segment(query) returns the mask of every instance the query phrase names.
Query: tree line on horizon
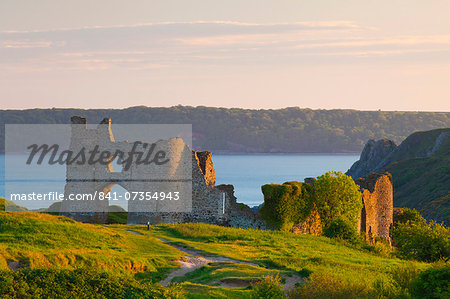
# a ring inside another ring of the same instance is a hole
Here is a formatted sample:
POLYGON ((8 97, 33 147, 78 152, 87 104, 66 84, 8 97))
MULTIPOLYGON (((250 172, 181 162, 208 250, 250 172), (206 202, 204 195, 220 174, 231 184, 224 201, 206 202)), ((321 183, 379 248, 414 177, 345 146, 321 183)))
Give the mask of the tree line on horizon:
POLYGON ((56 109, 0 110, 0 149, 4 151, 4 124, 69 124, 72 116, 77 115, 85 117, 89 124, 95 124, 109 116, 114 124, 192 124, 193 134, 193 147, 197 150, 207 150, 218 153, 344 153, 359 153, 368 140, 386 138, 399 143, 413 132, 450 127, 450 112, 410 112, 342 110, 314 110, 295 107, 280 109, 256 110, 251 109, 178 106, 157 108, 140 106, 123 109, 56 109))

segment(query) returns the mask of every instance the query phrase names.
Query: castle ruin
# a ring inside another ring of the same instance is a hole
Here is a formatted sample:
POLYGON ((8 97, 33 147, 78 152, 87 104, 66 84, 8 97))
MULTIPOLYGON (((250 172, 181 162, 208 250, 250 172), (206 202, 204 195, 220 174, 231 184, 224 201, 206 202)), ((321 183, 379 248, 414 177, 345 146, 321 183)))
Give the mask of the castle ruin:
MULTIPOLYGON (((212 154, 207 151, 200 152, 192 151, 181 138, 172 138, 168 140, 160 140, 154 143, 155 149, 164 151, 170 159, 163 165, 141 165, 133 163, 130 168, 115 172, 111 162, 106 165, 84 163, 80 165, 75 163, 66 165, 65 199, 71 194, 108 194, 114 185, 119 185, 129 192, 144 192, 150 190, 177 190, 182 194, 192 194, 191 201, 161 206, 162 202, 148 201, 128 201, 128 224, 167 223, 201 222, 224 225, 237 225, 241 227, 262 227, 262 222, 253 215, 249 215, 249 207, 244 208, 236 202, 233 185, 215 185, 215 173, 212 161, 212 154)), ((106 118, 94 129, 87 128, 87 121, 84 117, 74 116, 71 120, 72 126, 71 130, 70 151, 77 152, 82 148, 92 151, 96 145, 100 151, 104 150, 111 153, 107 159, 113 160, 115 151, 130 152, 134 144, 127 141, 115 141, 111 126, 111 120, 106 118)), ((109 200, 75 201, 63 200, 60 213, 81 222, 108 223, 109 200)), ((139 147, 145 147, 149 143, 139 142, 139 147)))
MULTIPOLYGON (((359 233, 364 233, 367 241, 373 243, 376 238, 383 238, 391 243, 390 230, 393 224, 393 193, 392 176, 388 173, 373 173, 363 178, 360 178, 354 182, 360 186, 361 198, 363 205, 359 216, 358 223, 356 228, 359 233)), ((322 235, 322 223, 315 204, 306 219, 294 225, 293 230, 294 233, 303 233, 318 235, 322 235)), ((314 187, 316 178, 305 178, 304 183, 314 187)))
POLYGON ((363 206, 359 220, 358 231, 366 233, 366 241, 373 242, 375 237, 380 237, 390 241, 390 230, 393 224, 393 193, 392 176, 388 173, 372 173, 365 177, 358 179, 354 182, 361 187, 363 206))
MULTIPOLYGON (((174 188, 184 194, 192 195, 192 200, 182 204, 164 205, 158 202, 128 201, 127 224, 146 224, 200 222, 246 228, 265 228, 264 221, 247 206, 236 202, 233 185, 215 185, 215 174, 211 153, 207 151, 198 152, 191 150, 181 138, 172 138, 168 140, 160 140, 154 143, 156 150, 161 150, 168 154, 168 163, 161 165, 144 165, 132 164, 130 168, 115 172, 110 162, 106 165, 85 163, 80 165, 74 164, 66 166, 65 198, 70 194, 82 194, 109 193, 114 185, 119 185, 129 192, 144 192, 148 190, 170 190, 174 188)), ((366 234, 366 240, 371 241, 378 237, 390 240, 389 232, 393 222, 393 191, 391 174, 386 173, 374 173, 355 181, 361 188, 363 207, 359 218, 358 231, 366 234)), ((111 153, 108 159, 114 159, 114 151, 130 152, 134 144, 127 141, 115 141, 111 126, 111 119, 105 118, 95 129, 89 129, 85 118, 76 116, 71 118, 72 128, 70 150, 76 152, 81 148, 92 150, 96 146, 111 153)), ((108 223, 109 200, 96 200, 84 202, 79 202, 64 200, 61 205, 61 214, 83 222, 108 223)), ((313 213, 305 222, 295 225, 294 230, 301 233, 321 234, 320 218, 317 213, 313 213)), ((306 178, 304 182, 314 186, 314 179, 306 178)), ((144 147, 149 143, 140 142, 139 146, 144 147)))

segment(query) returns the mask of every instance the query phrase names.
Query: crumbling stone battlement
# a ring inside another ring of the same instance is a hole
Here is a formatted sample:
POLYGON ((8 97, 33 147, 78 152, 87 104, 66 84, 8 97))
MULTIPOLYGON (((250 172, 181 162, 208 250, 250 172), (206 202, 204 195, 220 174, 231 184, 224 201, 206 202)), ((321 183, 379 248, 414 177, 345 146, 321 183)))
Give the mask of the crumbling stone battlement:
POLYGON ((388 173, 372 173, 367 176, 356 180, 355 182, 361 187, 363 206, 360 217, 360 224, 358 228, 360 232, 364 232, 366 235, 366 240, 373 241, 375 237, 381 237, 390 241, 390 230, 393 224, 393 193, 392 176, 388 173))
MULTIPOLYGON (((173 138, 169 140, 160 140, 154 143, 157 149, 162 150, 167 153, 171 158, 167 164, 155 166, 151 165, 139 165, 133 164, 130 169, 115 172, 111 164, 106 165, 90 164, 74 164, 66 166, 66 181, 65 194, 93 194, 97 192, 108 193, 114 185, 118 184, 129 192, 155 190, 168 185, 157 181, 191 181, 192 183, 180 187, 181 183, 176 185, 183 192, 192 193, 191 212, 173 210, 169 212, 158 210, 158 202, 134 201, 128 201, 128 215, 127 224, 167 223, 204 222, 205 223, 246 227, 263 227, 262 221, 251 212, 250 216, 247 206, 237 203, 234 194, 234 187, 230 185, 215 186, 216 179, 212 159, 212 154, 207 151, 198 152, 190 150, 181 138, 173 138), (150 210, 148 205, 154 205, 150 210)), ((129 153, 134 144, 127 141, 115 141, 111 126, 111 120, 105 117, 95 129, 88 128, 86 119, 79 116, 71 117, 72 129, 70 148, 74 152, 83 147, 87 150, 91 150, 96 146, 101 150, 106 150, 113 153, 117 150, 129 153)), ((94 200, 85 202, 62 201, 61 210, 62 214, 83 222, 106 223, 108 218, 109 204, 108 200, 94 200)), ((139 142, 143 146, 149 143, 139 142)))
MULTIPOLYGON (((377 237, 383 238, 390 241, 390 231, 393 221, 393 193, 392 176, 388 173, 372 173, 367 176, 354 181, 360 186, 361 198, 363 203, 363 207, 360 213, 359 222, 357 226, 358 232, 365 233, 367 241, 371 242, 377 237)), ((322 225, 320 216, 315 205, 304 221, 294 225, 293 233, 306 233, 316 235, 322 235, 322 225)), ((314 187, 316 178, 305 178, 304 183, 314 187)))
POLYGON ((214 187, 216 179, 215 178, 215 171, 213 166, 212 157, 212 153, 208 151, 197 152, 193 151, 194 154, 198 162, 196 166, 198 165, 205 179, 205 181, 206 185, 210 187, 214 187))

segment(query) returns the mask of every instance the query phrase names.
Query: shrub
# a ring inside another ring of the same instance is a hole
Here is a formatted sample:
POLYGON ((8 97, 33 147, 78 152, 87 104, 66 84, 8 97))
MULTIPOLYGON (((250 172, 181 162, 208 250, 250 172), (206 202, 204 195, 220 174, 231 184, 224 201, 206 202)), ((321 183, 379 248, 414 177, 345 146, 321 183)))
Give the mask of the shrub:
POLYGON ((392 252, 392 250, 391 246, 387 240, 383 238, 379 237, 375 238, 371 244, 368 244, 364 242, 362 242, 363 244, 362 248, 369 251, 385 257, 390 257, 392 252))
POLYGON ((402 211, 399 216, 397 222, 397 224, 406 223, 408 222, 420 224, 426 224, 426 220, 423 217, 417 210, 408 208, 401 208, 402 211))
POLYGON ((272 299, 276 299, 285 298, 281 283, 281 279, 278 275, 274 277, 270 276, 265 277, 261 280, 253 285, 253 291, 251 297, 257 299, 263 298, 272 299))
POLYGON ((330 238, 334 238, 346 240, 352 242, 357 242, 358 240, 358 234, 355 226, 347 220, 345 220, 341 218, 337 218, 337 219, 332 220, 329 225, 325 228, 324 233, 324 235, 330 238))
POLYGON ((419 270, 413 263, 409 262, 409 263, 401 265, 397 267, 392 270, 390 278, 386 279, 378 279, 374 284, 374 288, 376 292, 376 297, 381 298, 410 298, 410 288, 413 281, 419 274, 419 270))
POLYGON ((316 203, 321 219, 323 226, 326 227, 330 224, 333 219, 342 218, 348 219, 356 228, 359 215, 363 205, 361 198, 361 194, 358 187, 351 177, 344 174, 342 172, 330 171, 321 176, 319 176, 315 182, 315 195, 316 203))
POLYGON ((432 268, 426 270, 419 274, 419 275, 412 283, 411 290, 411 294, 413 298, 450 298, 450 264, 443 264, 445 265, 436 266, 432 268))
POLYGON ((450 240, 449 242, 450 232, 446 227, 440 224, 433 222, 428 225, 420 223, 407 222, 396 226, 393 230, 394 243, 397 248, 400 255, 407 259, 414 259, 427 262, 433 262, 441 259, 448 260, 450 253, 450 240))
POLYGON ((297 299, 308 298, 306 299, 312 298, 316 299, 341 298, 345 299, 350 298, 371 298, 370 291, 363 285, 353 284, 339 280, 332 276, 324 274, 314 273, 309 276, 306 282, 297 288, 290 292, 289 297, 297 299))
POLYGON ((159 285, 147 282, 141 283, 129 277, 107 272, 97 272, 89 269, 65 270, 31 269, 17 271, 0 271, 0 297, 21 298, 156 298, 184 298, 179 288, 173 287, 165 288, 159 285))
POLYGON ((311 212, 313 202, 311 201, 312 187, 309 185, 294 181, 281 184, 283 185, 275 184, 262 185, 262 191, 264 195, 264 203, 260 210, 261 215, 268 224, 278 229, 288 231, 292 229, 293 225, 298 223, 306 218, 311 212))

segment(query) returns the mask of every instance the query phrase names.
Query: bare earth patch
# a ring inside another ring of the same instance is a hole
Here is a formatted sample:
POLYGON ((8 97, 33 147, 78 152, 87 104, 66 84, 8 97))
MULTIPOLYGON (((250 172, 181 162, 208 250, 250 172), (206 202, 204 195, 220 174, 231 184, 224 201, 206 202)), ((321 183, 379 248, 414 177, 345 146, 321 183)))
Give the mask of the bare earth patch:
POLYGON ((22 268, 24 268, 24 265, 19 261, 9 261, 8 264, 9 269, 13 271, 16 271, 22 268))
MULTIPOLYGON (((163 242, 173 247, 186 254, 178 261, 182 266, 168 275, 168 277, 160 282, 164 287, 170 284, 173 278, 183 276, 205 265, 209 264, 212 266, 218 266, 232 263, 249 265, 257 267, 259 266, 254 263, 237 260, 222 256, 206 257, 201 255, 196 251, 187 249, 178 245, 170 244, 166 239, 159 239, 163 242)), ((226 288, 243 288, 247 287, 252 283, 256 282, 255 280, 245 279, 236 279, 225 279, 215 282, 218 286, 226 288)), ((296 275, 289 276, 283 276, 285 279, 285 283, 282 287, 286 290, 290 290, 294 288, 296 284, 304 282, 303 278, 296 275)))

